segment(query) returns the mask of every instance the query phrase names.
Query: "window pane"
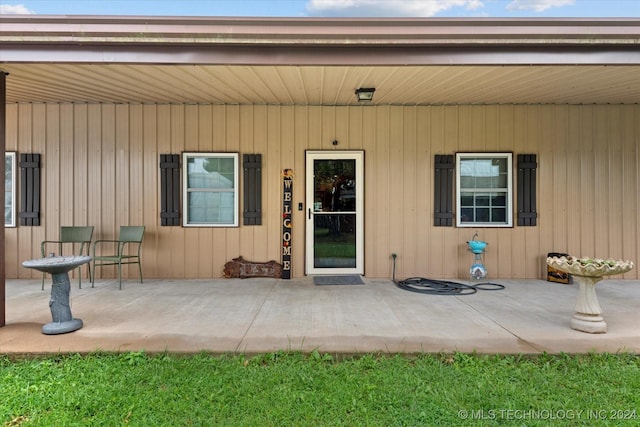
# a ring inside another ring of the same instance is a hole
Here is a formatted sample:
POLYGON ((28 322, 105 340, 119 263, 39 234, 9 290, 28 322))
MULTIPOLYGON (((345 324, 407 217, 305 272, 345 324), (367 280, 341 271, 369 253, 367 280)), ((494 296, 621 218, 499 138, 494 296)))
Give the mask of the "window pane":
POLYGON ((314 247, 313 251, 314 261, 314 267, 323 268, 356 268, 356 229, 355 220, 356 216, 353 214, 320 214, 314 216, 314 247))
POLYGON ((476 202, 476 206, 489 206, 490 204, 490 194, 488 193, 478 193, 475 198, 476 202))
POLYGON ((356 195, 355 166, 355 160, 340 160, 336 159, 326 160, 314 160, 314 208, 316 211, 333 212, 342 212, 355 211, 356 195))
POLYGON ((461 193, 460 202, 461 206, 473 206, 474 204, 474 193, 461 193))
POLYGON ((496 173, 492 177, 491 188, 506 188, 508 175, 507 168, 507 158, 493 158, 492 161, 492 165, 496 173))
POLYGON ((211 192, 190 192, 188 195, 188 202, 187 211, 189 224, 229 224, 234 222, 234 193, 230 192, 219 193, 211 192))
POLYGON ((491 184, 491 188, 506 188, 507 186, 507 174, 505 173, 500 173, 500 174, 494 177, 492 177, 491 184))
POLYGON ((218 188, 234 188, 234 174, 233 169, 234 159, 230 158, 190 158, 188 162, 188 182, 187 184, 189 188, 207 188, 211 189, 218 188), (229 163, 232 170, 228 173, 229 163))
POLYGON ((462 208, 461 211, 461 219, 460 217, 461 222, 466 223, 470 223, 474 222, 474 212, 473 208, 462 208))
POLYGON ((14 193, 14 167, 15 153, 5 153, 5 178, 4 195, 5 199, 4 208, 5 208, 4 221, 5 226, 14 226, 13 219, 14 217, 13 212, 14 208, 13 203, 14 193))
POLYGON ((494 158, 491 160, 493 168, 497 168, 498 173, 506 173, 507 169, 507 159, 504 157, 496 157, 498 158, 494 158))
POLYGON ((486 226, 494 225, 498 226, 511 225, 511 187, 512 172, 511 167, 512 154, 508 153, 459 153, 456 155, 458 224, 472 225, 476 223, 486 226))
POLYGON ((487 208, 477 208, 475 211, 476 215, 475 220, 477 222, 489 222, 489 214, 490 210, 487 208))
POLYGON ((230 176, 233 177, 234 173, 234 159, 232 158, 226 157, 228 158, 220 158, 216 159, 218 164, 218 171, 226 176, 230 176))
POLYGON ((493 193, 492 201, 491 205, 493 206, 506 207, 507 205, 507 199, 505 194, 503 193, 493 193))
POLYGON ((460 179, 460 184, 461 188, 467 189, 471 189, 475 188, 475 177, 471 176, 461 176, 460 179))
POLYGON ((184 153, 184 162, 186 166, 184 172, 184 212, 185 225, 237 226, 237 190, 236 186, 237 166, 237 154, 217 153, 202 154, 198 153, 184 153))
POLYGON ((507 162, 506 158, 472 158, 465 158, 460 161, 460 187, 465 189, 478 188, 506 188, 508 179, 507 162))
POLYGON ((502 208, 493 208, 491 212, 492 219, 491 217, 492 222, 502 222, 502 223, 506 222, 506 209, 502 208))

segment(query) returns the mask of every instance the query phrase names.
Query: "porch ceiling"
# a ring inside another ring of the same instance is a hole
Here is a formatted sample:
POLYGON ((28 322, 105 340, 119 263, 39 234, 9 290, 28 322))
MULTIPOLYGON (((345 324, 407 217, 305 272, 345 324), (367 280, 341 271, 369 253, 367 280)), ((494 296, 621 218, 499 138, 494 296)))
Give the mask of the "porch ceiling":
POLYGON ((633 65, 455 65, 364 66, 222 65, 93 64, 36 63, 4 63, 0 69, 11 74, 7 78, 7 102, 142 103, 251 104, 290 105, 356 105, 354 90, 359 87, 376 87, 373 105, 393 105, 543 103, 575 104, 640 103, 640 67, 633 65))

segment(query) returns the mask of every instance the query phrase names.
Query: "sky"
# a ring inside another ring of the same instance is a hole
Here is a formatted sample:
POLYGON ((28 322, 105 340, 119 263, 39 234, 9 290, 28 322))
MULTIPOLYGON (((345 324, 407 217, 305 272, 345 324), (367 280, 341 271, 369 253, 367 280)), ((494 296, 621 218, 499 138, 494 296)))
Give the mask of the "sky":
POLYGON ((640 0, 175 0, 171 1, 155 0, 0 0, 0 14, 81 15, 211 16, 266 17, 473 17, 505 17, 509 18, 532 17, 572 17, 583 18, 640 17, 640 0))

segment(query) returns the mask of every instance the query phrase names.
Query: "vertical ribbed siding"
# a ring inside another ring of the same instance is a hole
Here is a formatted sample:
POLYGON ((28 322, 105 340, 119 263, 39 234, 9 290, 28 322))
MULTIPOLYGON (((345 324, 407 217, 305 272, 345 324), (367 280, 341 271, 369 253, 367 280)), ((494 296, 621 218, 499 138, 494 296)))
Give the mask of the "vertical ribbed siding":
MULTIPOLYGON (((391 270, 390 252, 398 253, 398 277, 421 276, 448 278, 465 278, 472 258, 464 246, 475 230, 435 226, 432 219, 435 196, 435 155, 451 155, 458 151, 509 151, 516 155, 536 153, 537 226, 505 229, 478 229, 481 238, 489 242, 485 259, 491 278, 545 278, 544 255, 554 251, 586 256, 622 258, 637 261, 640 257, 640 106, 598 106, 529 105, 401 107, 237 106, 206 105, 8 104, 7 109, 7 151, 42 154, 41 226, 6 229, 6 277, 36 277, 19 263, 38 255, 40 240, 56 237, 61 225, 94 225, 94 239, 114 237, 120 225, 145 225, 147 229, 143 251, 145 277, 179 278, 220 277, 223 263, 240 255, 257 262, 280 258, 281 169, 293 169, 295 183, 293 222, 293 278, 304 275, 304 215, 296 207, 304 198, 304 150, 309 149, 363 149, 365 154, 365 274, 370 277, 390 277, 391 270), (161 175, 157 164, 161 153, 180 153, 187 150, 262 154, 262 226, 197 230, 161 226, 161 175)), ((634 269, 624 277, 637 280, 639 269, 634 269)), ((107 277, 115 273, 106 269, 100 272, 107 277)), ((514 163, 514 181, 518 170, 514 163)))

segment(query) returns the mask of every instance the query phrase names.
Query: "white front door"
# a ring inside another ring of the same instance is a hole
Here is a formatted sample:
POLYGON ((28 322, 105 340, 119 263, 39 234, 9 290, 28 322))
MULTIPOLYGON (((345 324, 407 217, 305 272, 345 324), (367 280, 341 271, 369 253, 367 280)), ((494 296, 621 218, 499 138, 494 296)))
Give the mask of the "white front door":
POLYGON ((306 206, 307 210, 306 237, 306 274, 363 274, 364 253, 363 186, 363 151, 306 151, 306 206))

